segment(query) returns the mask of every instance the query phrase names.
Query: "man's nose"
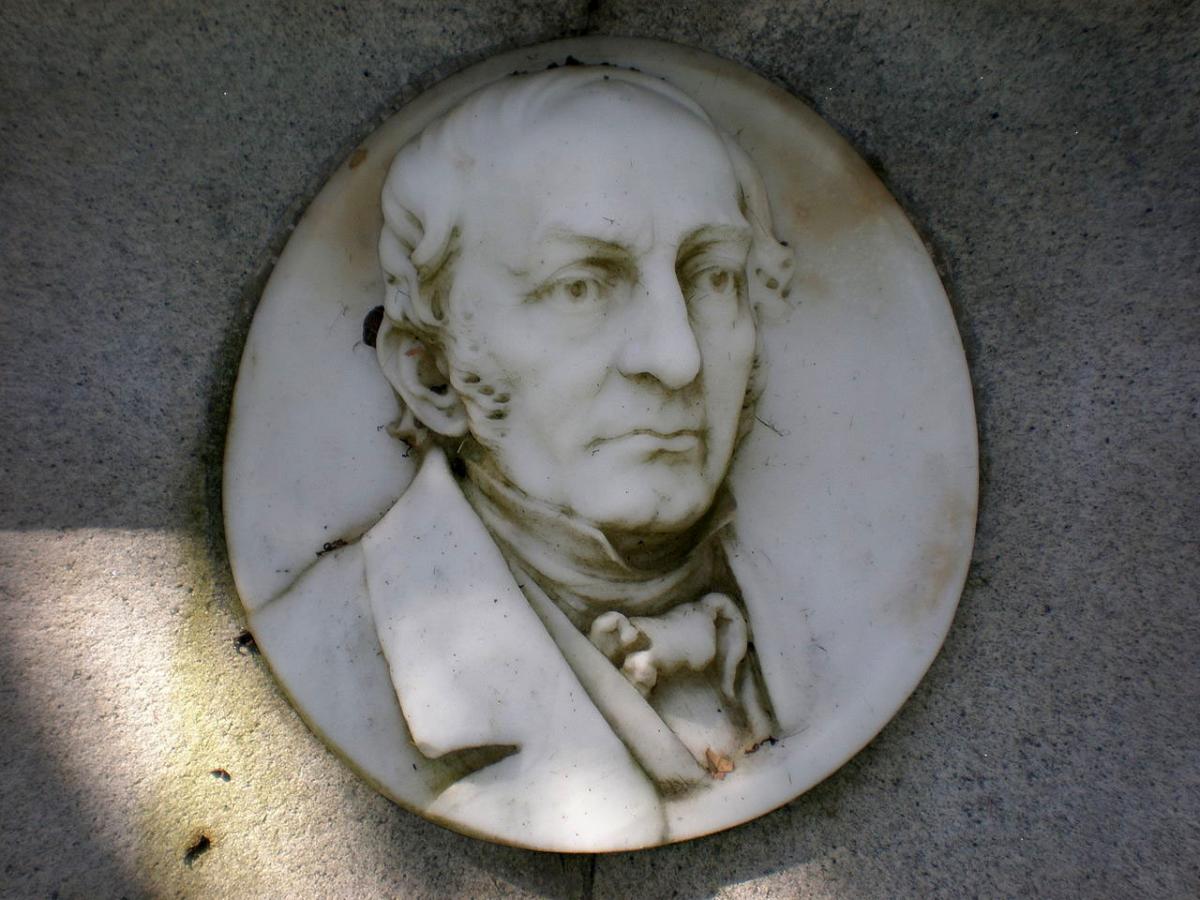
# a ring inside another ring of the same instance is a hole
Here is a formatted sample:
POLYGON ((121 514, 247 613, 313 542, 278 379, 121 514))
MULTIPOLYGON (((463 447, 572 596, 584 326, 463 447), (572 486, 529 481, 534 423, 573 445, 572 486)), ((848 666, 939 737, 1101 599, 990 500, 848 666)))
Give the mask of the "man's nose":
POLYGON ((619 370, 626 376, 650 375, 670 389, 678 390, 692 383, 698 376, 701 366, 701 355, 688 311, 687 302, 679 283, 673 263, 644 271, 635 298, 633 322, 619 358, 619 370))

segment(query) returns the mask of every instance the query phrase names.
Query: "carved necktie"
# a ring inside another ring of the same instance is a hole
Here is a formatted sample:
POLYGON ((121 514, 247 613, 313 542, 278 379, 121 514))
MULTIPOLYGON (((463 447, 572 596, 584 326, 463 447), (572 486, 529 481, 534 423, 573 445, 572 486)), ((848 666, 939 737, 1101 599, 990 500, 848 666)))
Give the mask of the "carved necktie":
POLYGON ((747 629, 744 617, 727 595, 713 592, 692 603, 682 604, 659 616, 627 616, 617 611, 606 612, 595 619, 589 633, 589 639, 615 665, 643 696, 648 696, 661 676, 681 671, 702 672, 715 664, 720 678, 721 690, 729 702, 736 703, 736 679, 738 668, 747 653, 747 629))

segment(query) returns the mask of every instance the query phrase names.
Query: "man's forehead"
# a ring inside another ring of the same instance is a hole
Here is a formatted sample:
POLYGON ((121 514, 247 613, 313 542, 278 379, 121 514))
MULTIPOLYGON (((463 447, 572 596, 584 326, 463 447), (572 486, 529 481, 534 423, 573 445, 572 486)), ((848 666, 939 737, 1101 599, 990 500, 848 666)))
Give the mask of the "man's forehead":
POLYGON ((548 119, 534 125, 504 150, 496 173, 520 180, 528 176, 561 190, 570 187, 614 187, 626 180, 637 180, 639 175, 664 179, 663 188, 694 173, 707 177, 733 170, 725 145, 713 127, 688 110, 670 106, 651 112, 612 103, 594 108, 587 106, 572 109, 560 119, 548 119))
POLYGON ((657 248, 670 249, 692 242, 749 244, 751 229, 738 206, 734 190, 727 197, 697 196, 677 198, 673 202, 655 203, 636 198, 620 198, 612 202, 586 200, 576 203, 561 197, 549 204, 522 203, 523 213, 509 207, 510 214, 500 217, 488 214, 467 217, 463 223, 466 242, 513 265, 523 266, 527 257, 558 253, 567 256, 603 256, 621 252, 639 257, 657 248))
POLYGON ((627 153, 597 160, 590 154, 571 160, 548 161, 540 179, 527 182, 520 177, 491 183, 489 191, 474 194, 475 202, 468 200, 467 227, 477 239, 489 234, 535 244, 565 236, 586 236, 597 240, 643 248, 650 243, 677 241, 700 228, 738 228, 747 226, 740 207, 739 188, 731 164, 724 156, 709 156, 701 166, 686 158, 669 161, 650 159, 627 153))
POLYGON ((641 248, 664 241, 676 241, 706 225, 743 225, 737 180, 726 145, 711 124, 691 109, 639 86, 607 84, 583 91, 550 106, 509 139, 478 148, 466 180, 462 209, 465 237, 472 243, 496 241, 508 254, 566 233, 626 246, 641 248))
POLYGON ((599 221, 585 220, 561 221, 551 219, 530 235, 529 246, 536 252, 557 247, 566 251, 586 255, 606 256, 620 252, 637 256, 650 251, 655 244, 664 242, 676 247, 686 244, 726 244, 744 248, 749 246, 753 234, 748 222, 739 215, 735 217, 719 217, 709 221, 677 222, 677 229, 666 233, 658 234, 653 222, 645 223, 640 228, 602 216, 599 221))
POLYGON ((649 178, 642 184, 622 182, 619 190, 599 190, 560 194, 546 203, 535 204, 527 234, 529 241, 536 245, 562 238, 581 237, 614 243, 645 253, 655 244, 677 244, 701 230, 730 232, 748 226, 739 208, 736 184, 732 179, 723 184, 712 179, 681 185, 673 191, 649 178))

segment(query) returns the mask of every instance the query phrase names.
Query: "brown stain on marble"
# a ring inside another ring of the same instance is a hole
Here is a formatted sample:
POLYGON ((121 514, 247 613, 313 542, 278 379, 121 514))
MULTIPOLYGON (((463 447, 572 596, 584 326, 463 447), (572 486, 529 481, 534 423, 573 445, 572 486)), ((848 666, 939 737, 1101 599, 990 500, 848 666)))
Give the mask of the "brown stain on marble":
POLYGON ((928 581, 929 588, 915 590, 910 598, 909 612, 912 618, 918 621, 935 609, 937 602, 945 592, 960 566, 955 546, 947 543, 929 543, 920 554, 921 570, 928 581))
POLYGON ((812 237, 831 241, 847 232, 858 230, 873 220, 882 217, 896 208, 896 203, 874 176, 864 167, 864 172, 857 177, 847 178, 843 189, 838 191, 798 191, 786 201, 785 208, 801 231, 812 237))
POLYGON ((793 145, 784 135, 759 149, 759 167, 781 173, 788 173, 789 177, 771 196, 776 218, 795 228, 798 242, 806 238, 822 241, 832 241, 848 232, 858 230, 872 221, 899 211, 899 205, 873 170, 847 142, 831 135, 816 150, 803 144, 793 145))
POLYGON ((888 607, 889 612, 904 625, 914 628, 925 627, 930 616, 939 612, 948 603, 957 603, 970 559, 977 509, 976 497, 973 490, 947 489, 943 495, 932 518, 929 537, 921 546, 897 597, 888 607))
POLYGON ((888 226, 904 219, 904 212, 873 170, 846 141, 830 134, 808 144, 785 134, 756 148, 756 159, 762 171, 776 173, 770 199, 778 236, 786 240, 794 253, 795 270, 786 301, 793 307, 805 301, 839 301, 838 291, 821 272, 827 255, 850 241, 866 241, 865 247, 874 245, 878 235, 888 234, 888 226))
POLYGON ((791 283, 788 298, 793 307, 806 299, 823 297, 831 295, 832 288, 827 278, 811 270, 798 270, 791 283))

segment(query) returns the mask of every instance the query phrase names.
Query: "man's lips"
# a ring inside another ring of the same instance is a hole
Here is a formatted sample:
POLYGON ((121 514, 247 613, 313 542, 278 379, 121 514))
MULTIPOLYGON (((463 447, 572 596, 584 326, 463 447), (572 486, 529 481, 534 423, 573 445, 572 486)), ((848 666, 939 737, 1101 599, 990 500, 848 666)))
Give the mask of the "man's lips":
POLYGON ((646 444, 651 449, 673 452, 685 452, 696 447, 702 439, 702 432, 698 429, 686 429, 664 430, 656 428, 635 428, 617 435, 593 439, 588 445, 588 449, 595 449, 605 444, 630 442, 646 444))

